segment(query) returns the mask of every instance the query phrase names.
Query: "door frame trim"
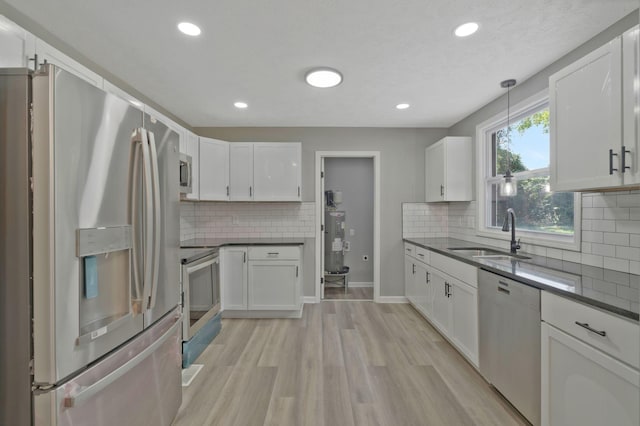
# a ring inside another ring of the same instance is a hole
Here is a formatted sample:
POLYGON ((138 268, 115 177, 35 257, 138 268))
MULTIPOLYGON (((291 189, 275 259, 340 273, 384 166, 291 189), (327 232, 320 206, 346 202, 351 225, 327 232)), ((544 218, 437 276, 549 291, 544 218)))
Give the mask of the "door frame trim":
POLYGON ((315 189, 316 221, 316 237, 315 246, 316 250, 315 269, 315 298, 316 302, 321 302, 321 286, 320 279, 322 276, 322 258, 321 247, 323 235, 321 228, 321 216, 323 213, 323 194, 321 194, 321 179, 320 175, 321 167, 321 163, 324 158, 369 158, 373 159, 374 172, 374 217, 373 260, 373 272, 374 302, 379 302, 380 296, 380 210, 381 206, 380 199, 380 151, 315 151, 315 189))

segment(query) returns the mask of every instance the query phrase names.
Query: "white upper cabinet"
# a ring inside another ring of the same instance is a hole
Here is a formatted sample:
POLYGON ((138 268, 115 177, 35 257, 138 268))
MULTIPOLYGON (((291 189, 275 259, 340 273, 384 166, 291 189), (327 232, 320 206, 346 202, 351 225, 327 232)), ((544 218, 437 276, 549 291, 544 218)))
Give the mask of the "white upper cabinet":
POLYGON ((623 45, 623 80, 622 84, 623 108, 623 144, 624 166, 629 168, 624 170, 622 182, 626 185, 635 185, 640 184, 640 139, 638 133, 640 130, 640 29, 637 25, 636 27, 624 33, 622 41, 623 45))
POLYGON ((200 137, 199 156, 199 177, 200 195, 199 199, 202 201, 225 201, 229 199, 229 143, 224 141, 204 137, 200 137))
POLYGON ((469 201, 473 200, 472 189, 472 150, 470 137, 446 137, 425 149, 425 176, 426 202, 452 201, 469 201))
POLYGON ((253 200, 254 170, 254 143, 231 143, 229 149, 230 162, 229 167, 229 199, 232 201, 249 201, 253 200))
POLYGON ((55 65, 83 79, 97 87, 103 88, 103 78, 98 74, 92 71, 83 65, 72 59, 68 56, 47 43, 39 39, 36 39, 35 47, 35 51, 38 56, 38 61, 41 65, 45 61, 55 65))
POLYGON ((254 152, 254 192, 253 197, 254 201, 301 201, 301 143, 256 143, 253 148, 254 152))
POLYGON ((34 63, 29 59, 34 57, 35 51, 35 37, 31 34, 14 23, 0 15, 0 67, 28 67, 33 69, 34 63))
POLYGON ((625 185, 638 183, 637 149, 638 93, 637 83, 638 75, 638 32, 636 27, 554 74, 549 79, 551 162, 551 186, 554 191, 574 191, 621 187, 625 185), (623 145, 628 152, 623 153, 623 145))
POLYGON ((184 196, 185 199, 190 200, 200 200, 200 181, 199 177, 200 170, 199 166, 200 148, 199 137, 190 131, 185 131, 184 145, 184 151, 181 145, 181 152, 190 156, 192 160, 192 191, 184 196))

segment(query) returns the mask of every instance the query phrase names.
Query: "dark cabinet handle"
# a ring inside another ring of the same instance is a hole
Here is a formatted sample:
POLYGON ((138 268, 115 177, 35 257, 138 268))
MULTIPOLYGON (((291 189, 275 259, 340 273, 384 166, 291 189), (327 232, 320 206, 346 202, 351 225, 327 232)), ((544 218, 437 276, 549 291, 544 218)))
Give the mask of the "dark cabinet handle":
POLYGON ((430 274, 427 270, 426 275, 426 283, 429 284, 430 282, 430 274))
POLYGON ((252 196, 252 188, 250 185, 249 190, 249 195, 252 196))
POLYGON ((412 274, 415 274, 416 270, 416 265, 414 264, 412 264, 412 274))
POLYGON ((444 185, 440 185, 440 195, 443 196, 444 196, 444 185))
POLYGON ((498 286, 498 291, 504 293, 508 295, 510 294, 510 290, 506 289, 502 287, 498 286))
POLYGON ((588 323, 583 323, 576 321, 574 323, 592 332, 604 337, 606 336, 606 331, 601 331, 594 329, 591 327, 590 327, 588 323))
POLYGON ((230 194, 230 190, 228 185, 226 188, 226 195, 229 196, 230 194))
POLYGON ((625 173, 626 170, 630 170, 632 168, 631 167, 626 165, 626 156, 628 153, 629 155, 631 151, 625 149, 627 148, 623 145, 622 147, 621 158, 621 165, 622 173, 625 173))
POLYGON ((300 197, 301 193, 301 189, 299 185, 298 187, 298 197, 300 197))
POLYGON ((618 169, 617 168, 613 168, 613 158, 614 156, 618 156, 618 154, 613 152, 613 149, 610 149, 609 152, 609 174, 612 175, 614 171, 618 171, 618 169))

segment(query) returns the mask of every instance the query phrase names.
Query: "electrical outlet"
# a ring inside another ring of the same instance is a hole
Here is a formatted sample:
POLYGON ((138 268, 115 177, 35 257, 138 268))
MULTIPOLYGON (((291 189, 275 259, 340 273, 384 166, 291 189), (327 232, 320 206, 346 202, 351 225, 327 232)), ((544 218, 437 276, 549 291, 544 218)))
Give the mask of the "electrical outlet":
POLYGON ((363 255, 362 258, 362 260, 366 262, 367 260, 368 262, 369 258, 367 255, 363 255))

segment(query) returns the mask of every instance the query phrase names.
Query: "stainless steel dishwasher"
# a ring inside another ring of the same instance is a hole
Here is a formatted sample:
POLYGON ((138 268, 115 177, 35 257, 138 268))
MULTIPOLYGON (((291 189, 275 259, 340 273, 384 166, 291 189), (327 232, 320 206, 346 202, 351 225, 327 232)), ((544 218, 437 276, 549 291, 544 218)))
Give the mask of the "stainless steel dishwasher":
POLYGON ((540 425, 541 373, 540 290, 487 271, 479 270, 479 366, 481 374, 517 409, 534 425, 540 425))

